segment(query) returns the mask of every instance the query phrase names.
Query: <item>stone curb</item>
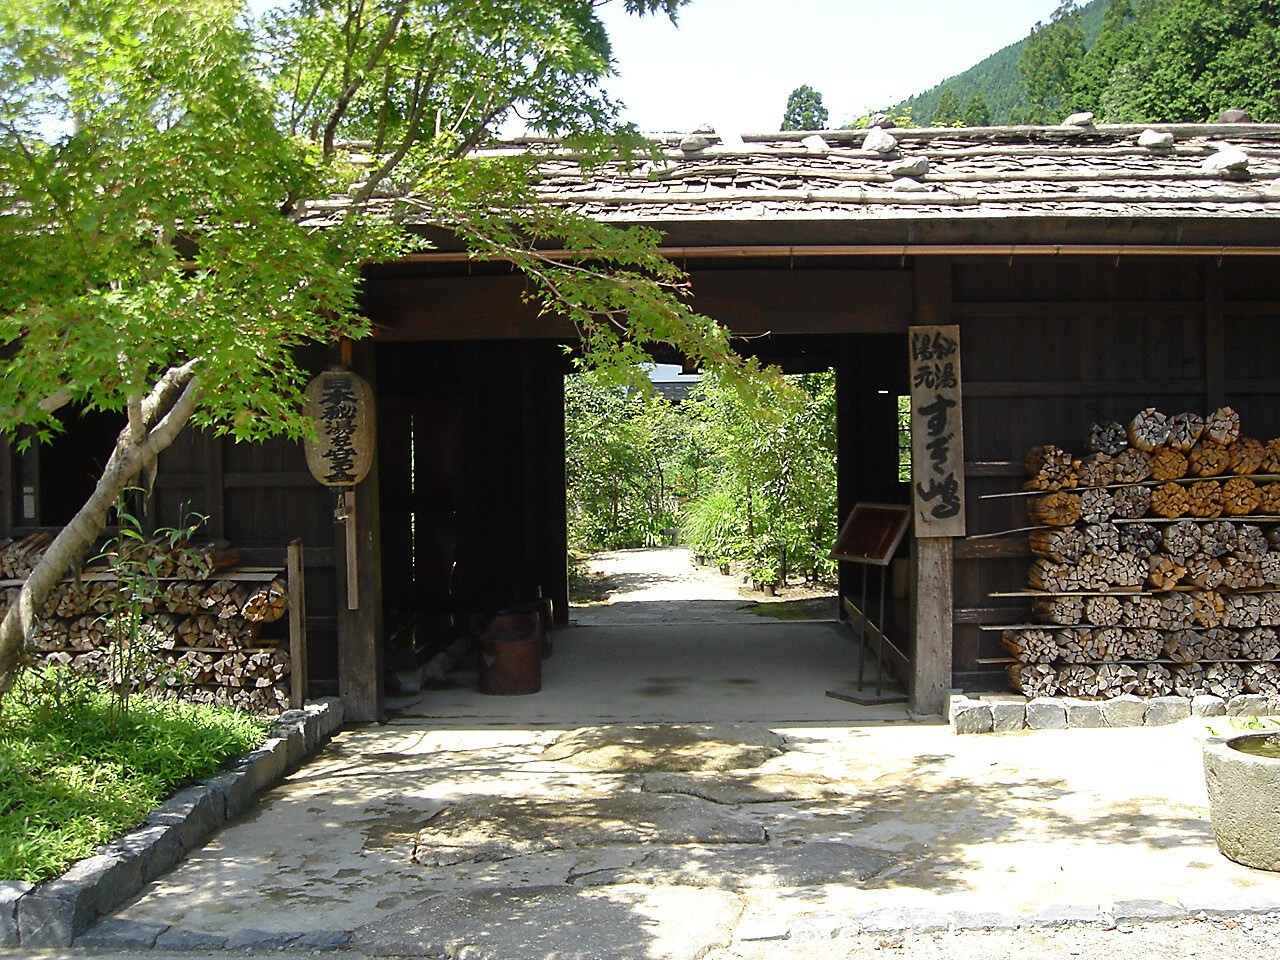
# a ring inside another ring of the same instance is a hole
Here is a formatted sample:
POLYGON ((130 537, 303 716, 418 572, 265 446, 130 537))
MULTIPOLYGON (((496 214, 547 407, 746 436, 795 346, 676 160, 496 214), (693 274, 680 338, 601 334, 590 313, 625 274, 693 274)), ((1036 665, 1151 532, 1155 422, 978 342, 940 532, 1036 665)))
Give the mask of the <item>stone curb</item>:
POLYGON ((1265 717, 1280 716, 1280 698, 1253 694, 1238 695, 1229 699, 1208 695, 1190 697, 1170 696, 1143 698, 1128 694, 1106 700, 1042 697, 1031 699, 970 696, 953 690, 948 697, 946 714, 955 734, 972 734, 1026 730, 1157 726, 1175 723, 1188 717, 1241 716, 1265 717))
POLYGON ((64 874, 37 887, 23 883, 0 882, 0 946, 44 949, 77 946, 98 946, 101 939, 119 947, 153 946, 166 930, 152 925, 105 920, 102 933, 86 931, 95 920, 136 895, 144 885, 170 869, 227 822, 244 812, 261 792, 298 768, 305 757, 330 738, 343 722, 342 704, 335 698, 325 698, 298 710, 287 711, 274 721, 262 746, 228 762, 223 770, 200 783, 180 790, 154 809, 143 826, 100 848, 97 854, 72 865, 64 874))

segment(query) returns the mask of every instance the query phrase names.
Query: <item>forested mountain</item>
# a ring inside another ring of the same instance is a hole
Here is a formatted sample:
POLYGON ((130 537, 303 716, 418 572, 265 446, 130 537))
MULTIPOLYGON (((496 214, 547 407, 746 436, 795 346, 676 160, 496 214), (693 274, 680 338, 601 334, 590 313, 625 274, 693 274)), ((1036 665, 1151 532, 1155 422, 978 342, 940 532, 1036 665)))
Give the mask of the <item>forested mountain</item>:
MULTIPOLYGON (((947 79, 937 85, 894 106, 887 112, 895 116, 909 111, 913 122, 923 125, 931 123, 940 98, 950 89, 963 108, 975 94, 985 101, 988 111, 988 122, 997 125, 1009 123, 1012 117, 1029 106, 1018 65, 1028 37, 1003 48, 962 73, 947 79)), ((1080 9, 1087 46, 1092 46, 1099 34, 1108 0, 1092 0, 1080 9)))
POLYGON ((1063 0, 1048 23, 1038 24, 1028 37, 999 51, 974 67, 890 109, 894 116, 909 110, 913 123, 943 125, 1061 121, 1069 112, 1092 111, 1100 122, 1201 122, 1214 119, 1223 109, 1240 108, 1259 121, 1280 121, 1280 4, 1269 0, 1094 0, 1080 8, 1074 0, 1063 0))

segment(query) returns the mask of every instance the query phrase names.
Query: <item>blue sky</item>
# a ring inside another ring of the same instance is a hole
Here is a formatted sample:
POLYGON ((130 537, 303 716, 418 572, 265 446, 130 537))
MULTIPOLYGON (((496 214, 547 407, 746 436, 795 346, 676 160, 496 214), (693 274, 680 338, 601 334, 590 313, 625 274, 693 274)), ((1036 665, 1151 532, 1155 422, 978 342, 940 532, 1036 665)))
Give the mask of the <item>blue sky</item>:
POLYGON ((625 15, 620 1, 607 4, 602 11, 611 36, 620 75, 608 86, 613 95, 627 104, 626 117, 646 132, 688 131, 705 122, 735 133, 777 131, 789 91, 805 83, 822 93, 832 127, 921 91, 1026 35, 1037 21, 1048 20, 1058 0, 836 0, 693 0, 681 13, 678 29, 663 18, 638 19, 625 15))

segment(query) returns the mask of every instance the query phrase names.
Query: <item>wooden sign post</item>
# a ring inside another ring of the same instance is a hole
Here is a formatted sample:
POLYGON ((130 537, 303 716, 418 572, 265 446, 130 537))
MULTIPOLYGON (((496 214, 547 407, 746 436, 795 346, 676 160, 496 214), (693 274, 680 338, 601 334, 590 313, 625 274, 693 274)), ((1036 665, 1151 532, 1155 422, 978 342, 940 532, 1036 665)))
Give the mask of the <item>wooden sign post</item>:
POLYGON ((924 322, 909 328, 912 458, 912 494, 914 521, 913 557, 915 573, 913 625, 915 640, 910 697, 911 709, 922 714, 943 713, 947 689, 951 687, 954 637, 953 612, 953 538, 965 534, 960 347, 959 326, 950 323, 950 264, 938 257, 916 264, 916 317, 924 322))
POLYGON ((910 328, 912 476, 916 537, 956 537, 965 535, 962 411, 960 365, 960 338, 958 325, 914 326, 910 328))
POLYGON ((323 485, 340 488, 337 516, 346 528, 347 578, 347 607, 352 610, 359 608, 359 588, 354 487, 366 477, 371 467, 376 443, 373 391, 364 379, 346 369, 335 369, 318 375, 306 386, 307 414, 315 424, 316 438, 305 443, 306 460, 313 477, 323 485))

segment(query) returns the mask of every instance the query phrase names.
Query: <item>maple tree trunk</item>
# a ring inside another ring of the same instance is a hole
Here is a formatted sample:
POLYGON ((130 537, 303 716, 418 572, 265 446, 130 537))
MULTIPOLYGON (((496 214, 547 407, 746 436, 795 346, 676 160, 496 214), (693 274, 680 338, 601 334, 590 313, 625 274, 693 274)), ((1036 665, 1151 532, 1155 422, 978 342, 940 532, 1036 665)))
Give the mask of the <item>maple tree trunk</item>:
POLYGON ((199 379, 193 376, 193 362, 167 372, 148 397, 140 436, 135 423, 124 426, 91 496, 52 541, 24 583, 15 602, 0 623, 0 696, 8 692, 16 679, 22 653, 34 633, 37 611, 41 609, 62 580, 105 530, 110 511, 127 488, 158 455, 172 443, 194 412, 199 379))

